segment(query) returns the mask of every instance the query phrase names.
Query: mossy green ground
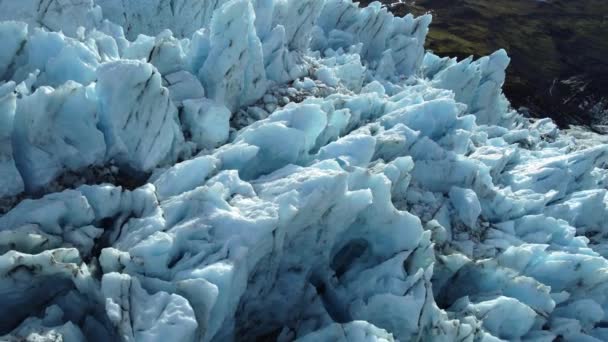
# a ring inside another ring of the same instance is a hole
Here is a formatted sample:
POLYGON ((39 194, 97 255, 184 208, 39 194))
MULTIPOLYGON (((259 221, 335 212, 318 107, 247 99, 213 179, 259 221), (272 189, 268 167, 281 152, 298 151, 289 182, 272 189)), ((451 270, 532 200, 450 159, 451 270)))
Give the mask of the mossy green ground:
POLYGON ((487 55, 500 48, 506 49, 512 59, 505 87, 505 91, 515 107, 528 106, 534 114, 552 117, 562 124, 573 123, 590 123, 586 107, 603 98, 608 98, 608 0, 551 0, 544 2, 532 0, 420 0, 408 1, 392 9, 398 16, 411 12, 419 15, 430 11, 434 16, 426 47, 440 55, 464 57, 471 55, 478 56, 487 55), (576 82, 562 82, 578 75, 576 82))

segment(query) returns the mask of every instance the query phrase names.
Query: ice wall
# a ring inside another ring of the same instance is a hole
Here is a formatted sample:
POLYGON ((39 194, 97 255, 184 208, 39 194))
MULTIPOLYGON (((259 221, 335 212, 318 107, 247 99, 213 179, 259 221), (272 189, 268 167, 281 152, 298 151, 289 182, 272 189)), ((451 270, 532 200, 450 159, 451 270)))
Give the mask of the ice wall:
POLYGON ((501 90, 509 60, 504 50, 475 61, 441 58, 423 50, 430 16, 396 18, 377 2, 362 10, 349 0, 114 1, 43 0, 19 3, 0 0, 0 18, 15 20, 0 22, 3 51, 0 55, 0 331, 1 340, 130 341, 229 341, 234 340, 371 341, 592 341, 608 339, 608 251, 606 240, 608 233, 608 146, 593 136, 562 132, 549 120, 530 121, 511 109, 501 90))

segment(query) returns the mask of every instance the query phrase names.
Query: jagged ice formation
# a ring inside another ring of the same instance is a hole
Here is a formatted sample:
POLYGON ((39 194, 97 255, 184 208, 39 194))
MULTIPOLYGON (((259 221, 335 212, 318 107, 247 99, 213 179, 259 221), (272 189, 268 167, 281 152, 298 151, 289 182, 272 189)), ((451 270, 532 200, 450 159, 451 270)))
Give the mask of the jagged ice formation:
POLYGON ((349 0, 0 0, 0 205, 0 339, 12 341, 265 341, 554 341, 608 341, 608 144, 590 133, 561 131, 549 120, 529 121, 513 110, 501 90, 509 59, 503 50, 475 61, 440 58, 423 50, 431 16, 395 18, 376 2, 363 10, 349 0))

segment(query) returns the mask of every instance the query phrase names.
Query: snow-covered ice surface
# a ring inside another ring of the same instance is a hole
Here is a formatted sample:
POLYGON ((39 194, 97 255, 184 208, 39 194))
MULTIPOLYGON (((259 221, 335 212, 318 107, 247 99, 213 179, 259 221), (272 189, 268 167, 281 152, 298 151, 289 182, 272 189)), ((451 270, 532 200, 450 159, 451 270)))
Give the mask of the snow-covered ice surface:
POLYGON ((0 340, 17 341, 292 341, 608 341, 608 146, 605 138, 579 130, 561 131, 549 120, 530 121, 510 109, 501 89, 509 59, 503 50, 475 61, 440 58, 423 50, 430 16, 396 18, 376 3, 362 10, 349 0, 0 0, 0 107, 0 340))

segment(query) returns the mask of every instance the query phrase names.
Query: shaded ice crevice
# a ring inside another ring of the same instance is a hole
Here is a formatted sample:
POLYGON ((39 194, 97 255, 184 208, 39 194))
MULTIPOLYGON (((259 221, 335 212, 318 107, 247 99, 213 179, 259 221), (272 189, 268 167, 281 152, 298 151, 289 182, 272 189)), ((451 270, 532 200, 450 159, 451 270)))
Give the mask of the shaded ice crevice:
POLYGON ((501 340, 606 339, 608 268, 605 239, 608 198, 606 192, 608 146, 591 147, 546 120, 531 123, 511 110, 501 91, 508 59, 504 50, 478 60, 457 61, 424 53, 423 45, 430 16, 395 18, 377 4, 361 10, 349 1, 152 1, 144 6, 138 1, 25 1, 11 19, 25 21, 0 23, 0 33, 9 52, 0 61, 4 79, 0 94, 2 197, 44 191, 62 172, 114 165, 131 174, 152 174, 147 183, 129 190, 117 185, 85 185, 24 201, 0 218, 0 290, 3 318, 0 333, 12 338, 41 336, 51 340, 157 340, 210 341, 273 339, 282 340, 501 340), (65 25, 65 34, 54 33, 68 17, 88 30, 65 25), (50 10, 24 11, 40 3, 50 10))

